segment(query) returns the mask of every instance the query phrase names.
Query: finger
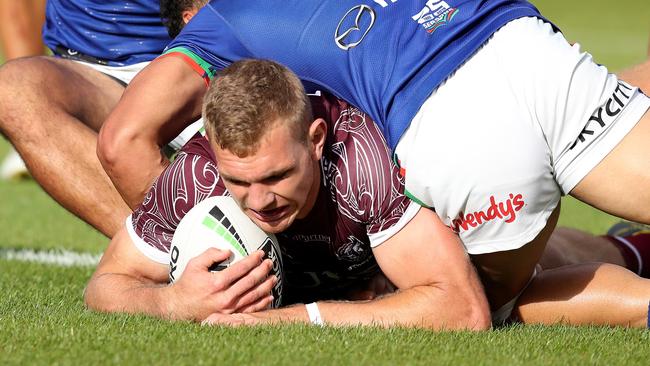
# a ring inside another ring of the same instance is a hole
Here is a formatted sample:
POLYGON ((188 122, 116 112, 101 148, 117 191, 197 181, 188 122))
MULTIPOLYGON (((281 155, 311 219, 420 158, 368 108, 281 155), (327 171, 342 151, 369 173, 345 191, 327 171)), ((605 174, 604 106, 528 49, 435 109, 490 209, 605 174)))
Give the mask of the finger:
POLYGON ((245 319, 241 317, 236 314, 229 315, 214 313, 209 316, 204 320, 201 323, 202 326, 210 325, 212 326, 216 325, 239 326, 245 324, 245 319))
MULTIPOLYGON (((263 251, 259 250, 254 252, 250 255, 239 261, 231 265, 227 268, 217 273, 219 276, 215 276, 215 282, 218 287, 229 288, 236 282, 253 270, 262 265, 262 259, 264 255, 263 251)), ((240 294, 249 289, 246 289, 238 294, 240 294)), ((261 277, 258 282, 261 282, 261 277)))
POLYGON ((237 312, 246 313, 251 313, 258 312, 264 310, 269 309, 274 299, 274 297, 270 295, 267 296, 260 299, 255 303, 251 304, 240 309, 237 309, 237 312))
POLYGON ((229 296, 235 297, 239 297, 246 293, 260 284, 264 282, 267 278, 272 267, 272 260, 266 259, 247 274, 239 279, 230 286, 227 291, 229 296))
POLYGON ((216 325, 220 323, 220 321, 224 316, 224 315, 217 313, 213 313, 206 318, 201 322, 201 326, 216 325))
MULTIPOLYGON (((235 308, 238 309, 246 307, 268 297, 271 293, 271 291, 277 282, 277 278, 274 276, 269 276, 261 283, 244 294, 236 303, 235 308)), ((241 311, 236 310, 237 313, 241 311)))
POLYGON ((192 267, 206 270, 215 263, 218 263, 228 259, 232 253, 228 250, 222 250, 215 248, 209 248, 198 256, 190 260, 187 267, 193 266, 192 267))

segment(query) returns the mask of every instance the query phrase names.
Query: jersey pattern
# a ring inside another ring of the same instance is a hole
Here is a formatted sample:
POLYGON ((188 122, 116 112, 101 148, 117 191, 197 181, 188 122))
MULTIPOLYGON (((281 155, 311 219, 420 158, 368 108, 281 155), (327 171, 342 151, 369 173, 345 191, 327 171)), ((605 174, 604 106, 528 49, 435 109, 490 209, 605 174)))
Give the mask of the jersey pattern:
POLYGON ((44 42, 49 48, 58 52, 62 49, 74 56, 78 53, 97 59, 99 63, 104 63, 110 66, 124 66, 149 61, 160 55, 170 40, 166 30, 160 20, 159 0, 116 0, 112 1, 98 0, 48 0, 46 8, 46 22, 43 29, 44 42))
POLYGON ((371 0, 249 0, 245 4, 235 1, 213 0, 198 13, 175 40, 168 47, 167 52, 184 52, 210 75, 234 61, 244 58, 258 58, 276 60, 293 70, 305 83, 308 90, 321 89, 326 90, 351 103, 370 115, 380 127, 392 150, 422 104, 436 87, 469 58, 499 28, 513 19, 526 16, 542 17, 533 5, 524 0, 401 0, 397 1, 371 0))
MULTIPOLYGON (((403 193, 403 182, 396 167, 390 159, 390 153, 379 130, 366 115, 334 97, 311 97, 315 116, 325 119, 328 125, 327 143, 321 163, 322 183, 314 208, 304 219, 296 220, 288 230, 277 235, 283 257, 286 286, 285 293, 287 303, 311 301, 317 298, 341 298, 347 289, 367 281, 380 271, 372 253, 371 240, 384 240, 381 233, 403 225, 411 218, 404 214, 413 203, 403 193)), ((164 253, 168 253, 175 228, 183 217, 194 205, 211 196, 228 194, 218 173, 214 155, 205 136, 196 135, 181 151, 176 159, 155 182, 142 204, 131 216, 131 223, 139 241, 164 253)))

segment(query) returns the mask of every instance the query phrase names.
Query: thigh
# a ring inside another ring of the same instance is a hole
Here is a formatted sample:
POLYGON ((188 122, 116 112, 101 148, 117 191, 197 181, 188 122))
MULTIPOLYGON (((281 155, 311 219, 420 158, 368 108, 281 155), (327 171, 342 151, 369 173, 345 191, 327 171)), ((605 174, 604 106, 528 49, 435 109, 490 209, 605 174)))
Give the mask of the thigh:
POLYGON ((630 220, 650 224, 650 146, 648 142, 650 138, 650 112, 646 112, 638 123, 608 155, 593 169, 589 172, 575 188, 571 191, 571 195, 593 206, 611 214, 630 220))
POLYGON ((116 104, 125 88, 110 77, 80 63, 51 57, 43 56, 16 60, 7 63, 0 70, 0 92, 3 98, 3 104, 8 108, 18 111, 27 109, 32 110, 45 108, 54 112, 61 111, 74 117, 92 129, 98 131, 105 118, 116 104))
POLYGON ((650 95, 650 58, 645 61, 639 64, 617 73, 620 78, 633 85, 637 86, 647 94, 645 95, 650 95))
POLYGON ((640 278, 622 267, 608 264, 592 263, 564 267, 544 271, 536 277, 521 296, 517 305, 516 312, 520 320, 526 324, 555 324, 562 323, 576 325, 598 325, 647 327, 648 317, 648 294, 650 290, 650 280, 640 278))

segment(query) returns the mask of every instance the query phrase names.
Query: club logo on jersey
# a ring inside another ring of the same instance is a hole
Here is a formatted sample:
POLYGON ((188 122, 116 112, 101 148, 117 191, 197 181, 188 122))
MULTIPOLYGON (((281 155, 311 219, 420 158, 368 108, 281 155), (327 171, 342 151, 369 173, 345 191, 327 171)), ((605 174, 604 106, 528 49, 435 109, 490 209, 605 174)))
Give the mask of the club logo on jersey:
POLYGON ((336 46, 345 51, 360 44, 373 26, 376 18, 375 10, 366 5, 357 5, 349 10, 343 17, 338 24, 334 34, 334 39, 336 46))
POLYGON ((440 27, 452 21, 455 16, 459 12, 458 8, 450 7, 445 1, 439 0, 429 0, 420 12, 412 16, 413 20, 418 22, 425 29, 427 33, 431 34, 440 27))
POLYGON ((516 220, 517 214, 525 205, 522 194, 514 194, 510 193, 505 201, 497 203, 493 194, 490 198, 490 205, 486 210, 467 213, 461 212, 457 218, 453 220, 449 226, 457 233, 468 230, 470 228, 474 228, 484 223, 498 219, 500 219, 507 223, 511 223, 516 220))
POLYGON ((350 235, 347 242, 336 250, 336 255, 339 260, 343 260, 351 262, 358 262, 365 259, 371 255, 369 249, 369 245, 361 240, 352 235, 350 235))
POLYGON ((633 88, 628 84, 620 80, 612 95, 589 119, 585 126, 571 146, 569 150, 573 150, 578 144, 584 144, 588 139, 592 140, 595 133, 604 131, 614 121, 618 118, 618 116, 630 100, 633 94, 633 88))

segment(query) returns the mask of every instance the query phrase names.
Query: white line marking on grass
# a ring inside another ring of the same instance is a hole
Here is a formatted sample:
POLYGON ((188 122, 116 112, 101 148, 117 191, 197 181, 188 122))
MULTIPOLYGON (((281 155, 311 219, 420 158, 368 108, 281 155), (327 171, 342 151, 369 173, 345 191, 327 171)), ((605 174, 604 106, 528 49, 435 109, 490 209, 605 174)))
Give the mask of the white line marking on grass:
POLYGON ((28 249, 4 249, 0 248, 0 259, 42 263, 70 267, 93 266, 97 265, 101 256, 100 254, 82 253, 64 250, 57 250, 39 251, 28 249))

